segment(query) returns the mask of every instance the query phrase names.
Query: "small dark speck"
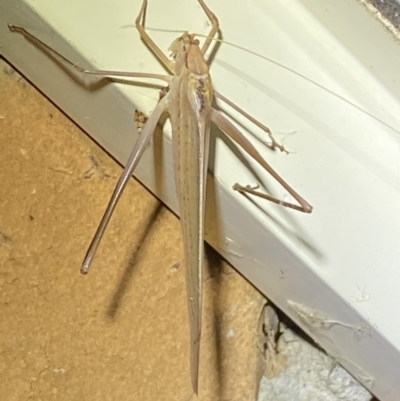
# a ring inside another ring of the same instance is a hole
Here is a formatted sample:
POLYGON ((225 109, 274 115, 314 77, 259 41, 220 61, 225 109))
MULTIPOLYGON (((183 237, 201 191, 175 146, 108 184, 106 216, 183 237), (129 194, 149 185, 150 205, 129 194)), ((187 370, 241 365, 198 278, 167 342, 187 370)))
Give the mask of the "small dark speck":
POLYGON ((30 214, 29 213, 29 217, 30 221, 33 221, 34 220, 34 216, 30 214))
POLYGON ((11 241, 11 237, 6 233, 2 231, 0 231, 0 238, 2 238, 4 242, 8 242, 11 241))
POLYGON ((6 75, 13 75, 15 72, 15 70, 10 67, 7 66, 3 68, 3 73, 6 75))
POLYGON ((29 86, 25 83, 27 82, 21 77, 21 78, 17 80, 18 84, 24 89, 25 89, 29 86))
POLYGON ((49 117, 52 118, 53 118, 53 114, 49 113, 49 117))
POLYGON ((86 179, 90 179, 97 171, 99 167, 99 163, 95 157, 96 156, 90 155, 90 159, 92 163, 92 167, 87 171, 83 174, 83 178, 86 179))
POLYGON ((180 262, 175 263, 172 267, 174 269, 178 269, 180 266, 180 262))

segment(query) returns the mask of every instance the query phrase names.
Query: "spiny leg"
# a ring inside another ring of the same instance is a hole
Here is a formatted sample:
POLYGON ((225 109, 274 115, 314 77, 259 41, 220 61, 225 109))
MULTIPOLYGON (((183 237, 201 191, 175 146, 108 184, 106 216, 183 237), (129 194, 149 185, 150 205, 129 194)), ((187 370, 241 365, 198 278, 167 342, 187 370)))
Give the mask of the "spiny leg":
POLYGON ((77 65, 55 50, 38 38, 30 33, 28 31, 21 27, 10 24, 8 24, 10 31, 19 33, 29 40, 43 48, 58 59, 62 60, 66 64, 72 68, 82 73, 87 74, 105 76, 123 77, 144 78, 157 79, 165 81, 169 83, 172 78, 169 76, 161 75, 157 74, 141 73, 130 72, 116 71, 106 70, 86 69, 81 67, 77 65))
POLYGON ((139 162, 141 157, 145 151, 161 115, 167 109, 167 98, 164 98, 158 103, 139 136, 124 169, 124 170, 117 184, 111 199, 104 214, 100 224, 93 238, 86 255, 81 268, 81 274, 87 274, 90 268, 93 259, 110 219, 121 196, 134 170, 139 162))
POLYGON ((279 204, 307 213, 311 213, 313 208, 310 204, 295 191, 264 159, 257 150, 231 122, 220 112, 212 108, 211 119, 218 127, 235 141, 275 179, 284 188, 295 198, 299 205, 294 204, 289 202, 285 202, 277 199, 256 191, 250 187, 244 187, 237 184, 234 189, 244 192, 250 193, 264 198, 273 202, 279 204))
POLYGON ((203 0, 199 0, 199 2, 212 23, 212 28, 203 45, 201 51, 203 55, 204 56, 208 49, 214 37, 218 31, 219 29, 219 23, 218 19, 215 15, 207 6, 203 0))
POLYGON ((139 32, 142 39, 145 43, 161 62, 173 75, 174 73, 174 62, 168 59, 168 58, 150 37, 145 30, 143 24, 143 20, 145 11, 147 7, 147 0, 144 0, 139 14, 135 22, 136 27, 139 32))
POLYGON ((305 212, 306 212, 302 206, 300 206, 293 204, 293 203, 281 200, 269 195, 262 192, 258 191, 259 185, 252 186, 248 185, 244 186, 238 183, 235 183, 232 187, 232 189, 237 191, 243 194, 250 194, 261 198, 282 206, 290 208, 298 211, 305 212))
POLYGON ((270 129, 266 126, 250 115, 231 101, 224 96, 216 92, 214 92, 215 97, 216 97, 220 99, 226 103, 235 110, 241 114, 265 132, 267 133, 272 142, 270 146, 273 151, 276 147, 277 148, 282 152, 284 152, 288 154, 288 152, 283 145, 279 144, 275 139, 270 129))

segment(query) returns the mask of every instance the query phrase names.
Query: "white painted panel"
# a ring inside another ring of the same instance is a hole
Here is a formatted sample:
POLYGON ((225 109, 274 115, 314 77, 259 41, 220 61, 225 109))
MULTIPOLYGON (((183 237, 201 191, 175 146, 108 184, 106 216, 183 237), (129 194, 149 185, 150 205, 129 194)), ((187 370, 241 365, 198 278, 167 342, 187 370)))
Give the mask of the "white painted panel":
MULTIPOLYGON (((257 0, 234 3, 228 0, 209 0, 208 4, 220 19, 223 37, 284 64, 355 103, 387 124, 383 124, 302 78, 275 65, 222 43, 210 68, 216 89, 269 126, 291 153, 287 155, 271 152, 262 142, 265 136, 245 122, 258 139, 253 141, 268 160, 315 208, 312 215, 305 215, 257 200, 251 202, 230 189, 234 183, 263 184, 279 197, 287 199, 287 195, 267 174, 245 158, 238 157, 236 148, 217 138, 210 158, 216 179, 209 184, 207 239, 236 267, 381 399, 396 400, 400 390, 397 374, 400 370, 400 324, 393 313, 400 304, 400 293, 397 288, 400 280, 400 84, 400 48, 384 27, 355 0, 257 0), (319 323, 303 317, 289 300, 319 313, 318 317, 338 324, 319 323)), ((55 62, 19 35, 8 33, 5 22, 22 25, 77 63, 108 69, 163 73, 163 69, 144 45, 132 25, 140 7, 140 0, 120 0, 117 5, 105 0, 68 1, 42 0, 0 0, 0 35, 3 54, 118 160, 125 161, 135 138, 132 117, 135 107, 150 113, 158 98, 157 91, 125 84, 102 85, 97 78, 79 76, 55 62)), ((160 1, 151 0, 147 11, 147 26, 207 33, 210 23, 195 0, 160 1)), ((154 166, 152 149, 147 152, 138 172, 138 178, 176 210, 172 173, 170 143, 167 137, 163 150, 163 160, 154 166), (155 169, 163 186, 156 187, 155 169)), ((163 51, 167 49, 177 33, 150 32, 163 51)))

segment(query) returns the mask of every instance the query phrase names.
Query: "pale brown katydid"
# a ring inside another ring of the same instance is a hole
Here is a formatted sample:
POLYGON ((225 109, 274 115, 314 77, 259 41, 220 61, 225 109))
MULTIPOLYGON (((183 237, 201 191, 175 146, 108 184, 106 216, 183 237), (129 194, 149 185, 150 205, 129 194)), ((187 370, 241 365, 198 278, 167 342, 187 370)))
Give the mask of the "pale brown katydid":
POLYGON ((169 89, 162 97, 145 124, 133 149, 96 233, 89 248, 81 268, 83 274, 88 273, 95 254, 108 223, 120 197, 128 181, 146 148, 161 115, 164 111, 168 112, 171 120, 174 155, 175 181, 178 195, 186 266, 186 285, 191 347, 190 355, 191 363, 191 379, 193 390, 197 395, 198 387, 202 309, 202 280, 204 245, 204 223, 205 193, 208 162, 208 150, 210 123, 213 122, 235 141, 291 194, 298 204, 282 201, 252 189, 235 184, 235 190, 259 196, 284 206, 308 213, 312 212, 312 206, 282 179, 262 157, 256 149, 230 121, 219 111, 211 107, 213 96, 224 101, 267 133, 272 138, 270 130, 220 94, 214 92, 211 83, 208 64, 204 57, 219 28, 218 20, 202 0, 198 0, 212 23, 212 28, 201 48, 194 35, 186 33, 173 42, 170 49, 175 57, 174 61, 169 60, 148 35, 143 28, 143 18, 148 0, 144 0, 139 14, 136 20, 136 26, 142 39, 172 75, 168 76, 146 73, 139 73, 91 70, 80 68, 20 27, 9 25, 11 31, 18 32, 36 42, 75 69, 83 73, 105 76, 145 78, 157 79, 168 83, 169 89))

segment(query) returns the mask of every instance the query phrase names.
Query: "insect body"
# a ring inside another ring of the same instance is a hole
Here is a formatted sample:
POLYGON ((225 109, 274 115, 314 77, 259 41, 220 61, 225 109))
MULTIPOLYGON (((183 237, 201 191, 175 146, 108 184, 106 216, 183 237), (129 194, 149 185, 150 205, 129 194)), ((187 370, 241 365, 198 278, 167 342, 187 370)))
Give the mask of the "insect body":
POLYGON ((226 102, 270 135, 272 135, 268 127, 260 123, 221 95, 213 91, 207 61, 204 56, 219 28, 218 20, 202 0, 198 0, 212 23, 212 28, 201 49, 195 35, 185 33, 172 44, 170 49, 175 56, 175 61, 169 60, 143 29, 143 17, 147 4, 145 0, 136 21, 136 26, 143 40, 156 56, 172 74, 168 76, 146 73, 137 73, 114 71, 87 70, 77 66, 20 27, 9 25, 10 30, 21 33, 36 42, 72 67, 83 73, 107 76, 150 78, 165 81, 169 87, 168 91, 164 91, 157 105, 144 126, 134 147, 81 267, 81 271, 84 275, 89 271, 92 261, 111 216, 126 185, 148 144, 159 119, 163 112, 168 111, 171 120, 174 157, 175 182, 178 195, 183 237, 186 268, 186 285, 191 347, 191 380, 194 393, 198 394, 198 384, 202 315, 202 293, 204 246, 204 223, 205 193, 208 162, 208 150, 210 126, 212 122, 233 139, 292 195, 298 204, 282 201, 244 186, 235 186, 239 191, 258 195, 279 204, 308 213, 312 211, 311 205, 307 202, 278 175, 240 131, 219 111, 211 107, 214 96, 226 102))

